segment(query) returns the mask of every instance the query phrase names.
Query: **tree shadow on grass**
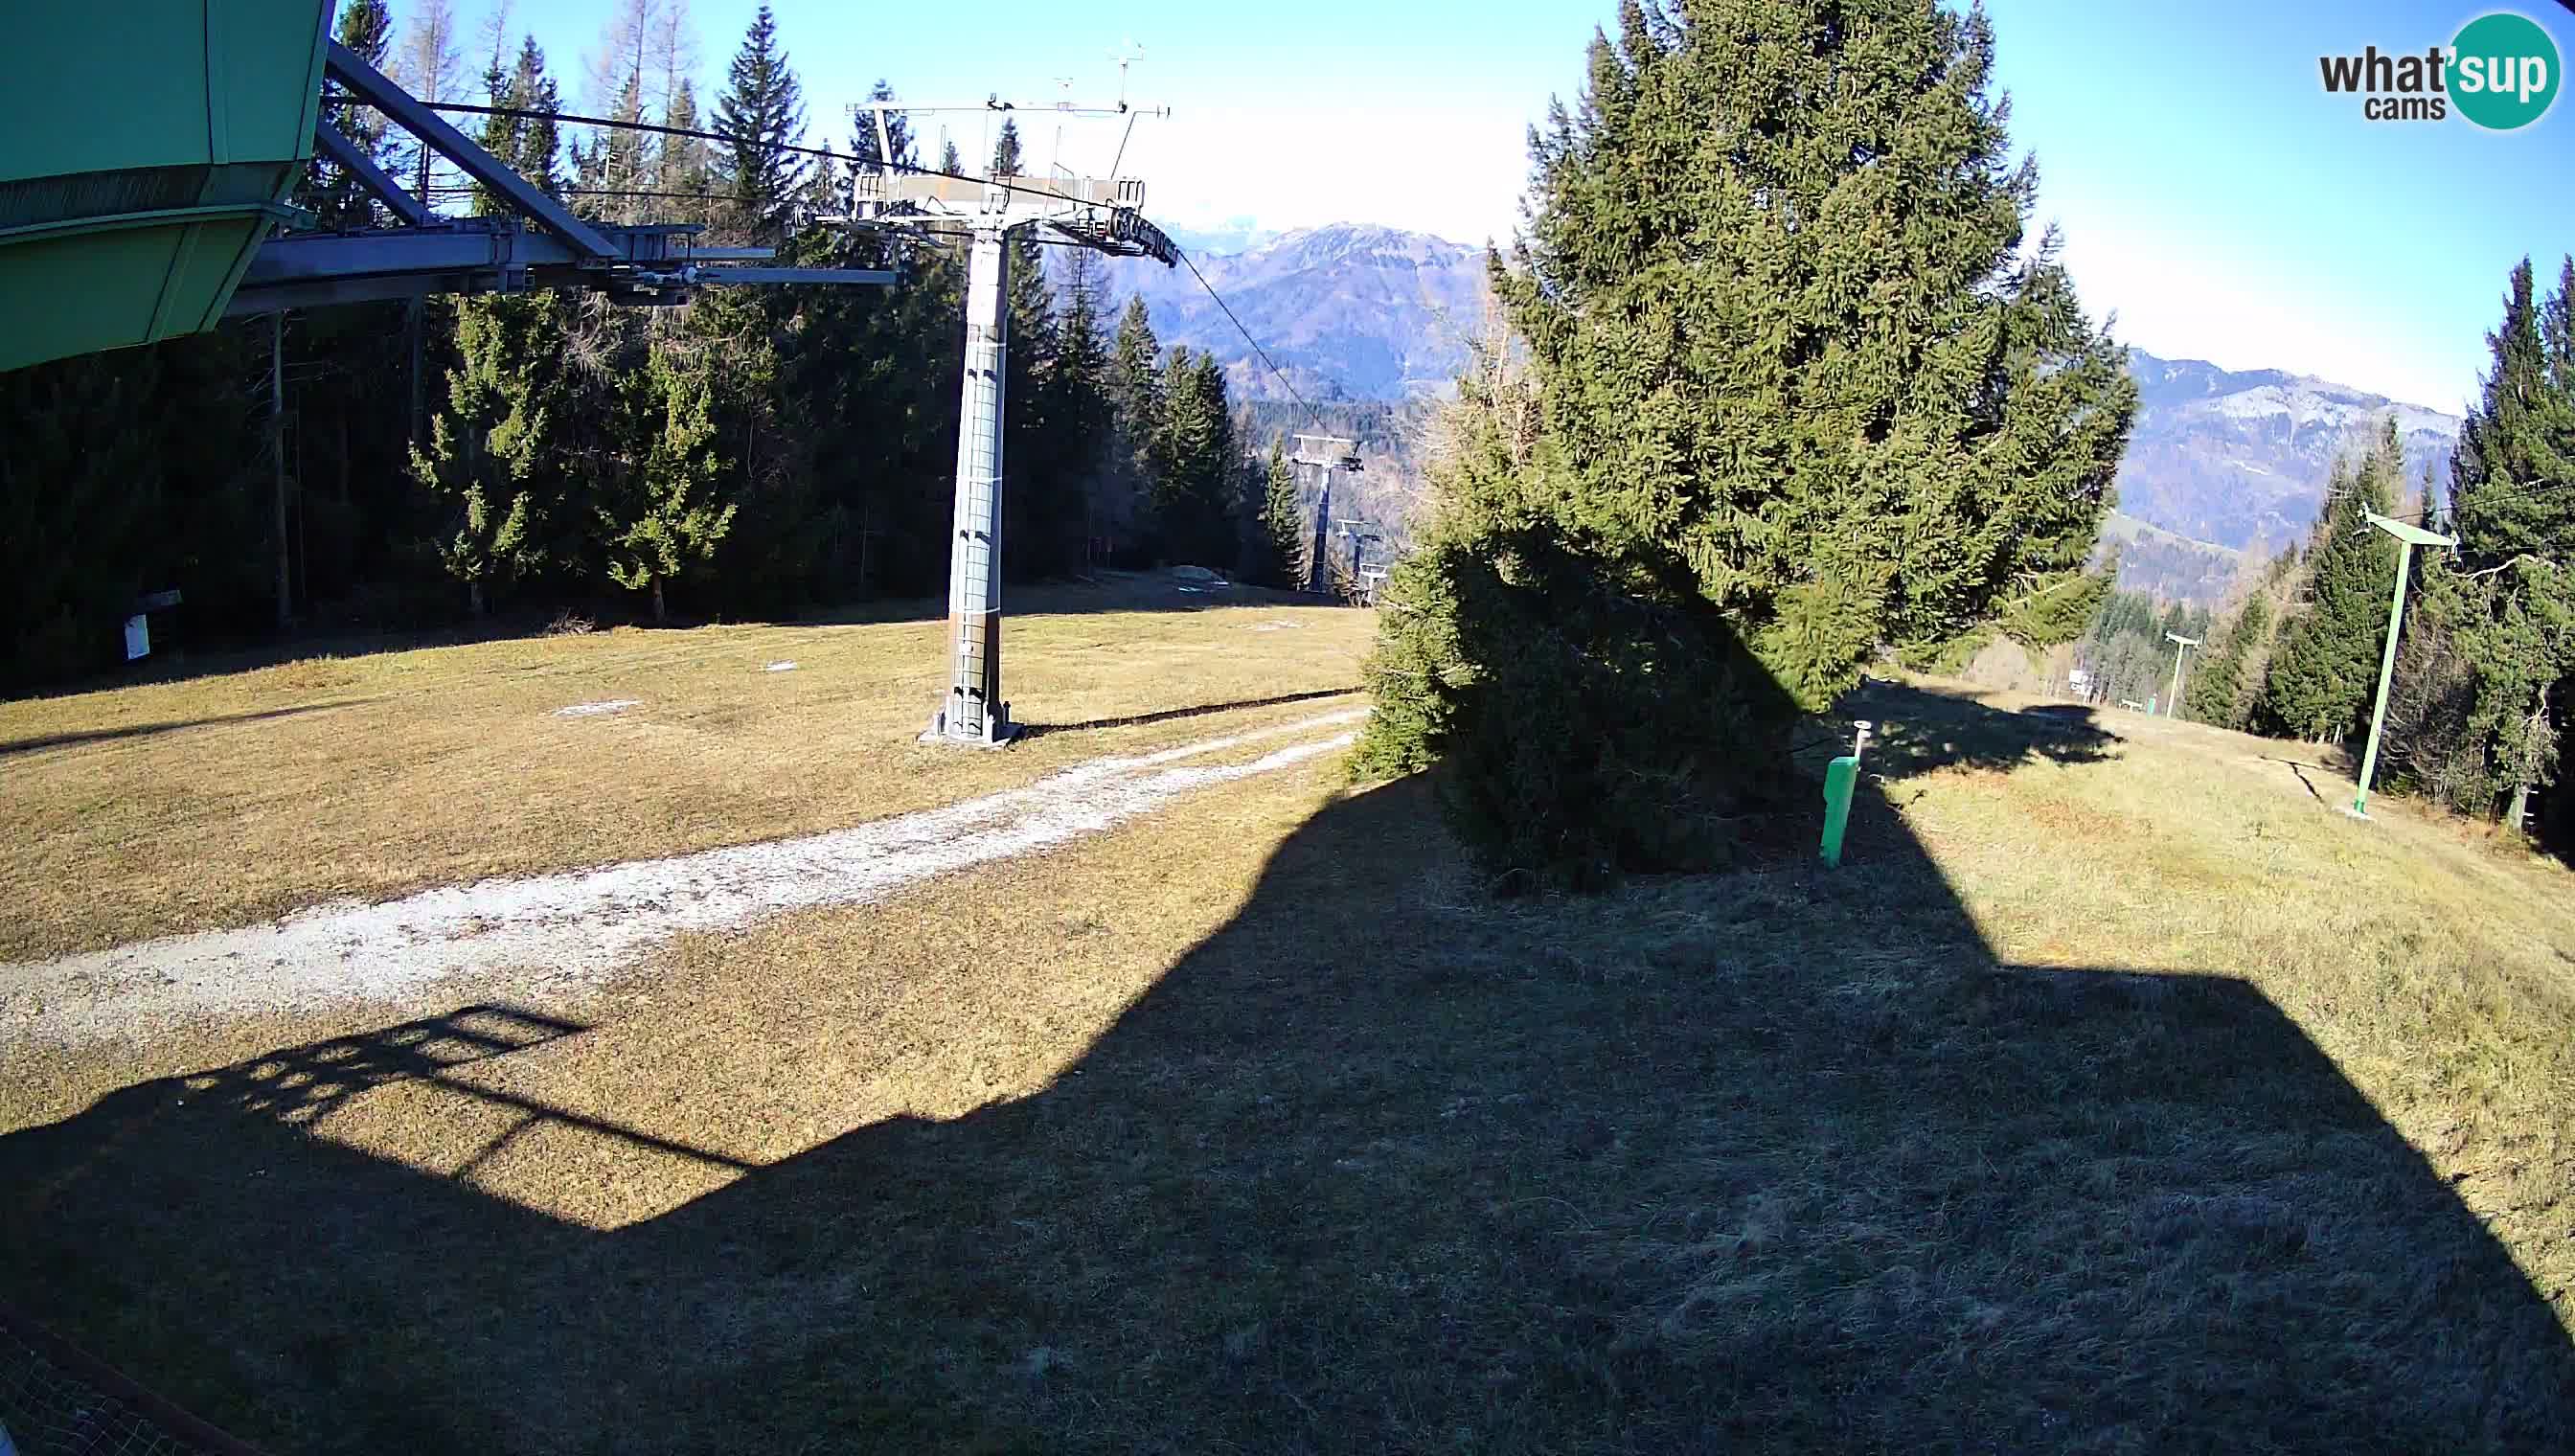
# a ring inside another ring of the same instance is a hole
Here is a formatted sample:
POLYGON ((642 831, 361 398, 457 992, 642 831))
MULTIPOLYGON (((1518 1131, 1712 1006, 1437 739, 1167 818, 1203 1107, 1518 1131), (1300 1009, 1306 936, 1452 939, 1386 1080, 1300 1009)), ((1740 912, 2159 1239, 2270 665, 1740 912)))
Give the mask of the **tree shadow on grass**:
POLYGON ((1864 756, 1869 770, 1884 779, 1898 779, 1948 767, 2003 770, 2034 759, 2074 765, 2107 757, 2118 736, 2100 726, 2096 711, 2086 705, 2046 704, 2015 712, 1994 709, 1969 696, 1937 692, 1894 681, 1872 679, 1835 705, 1838 717, 1872 722, 1872 737, 1864 756))
POLYGON ((1189 708, 1067 724, 1028 723, 1022 726, 1022 737, 1031 738, 1058 733, 1153 725, 1233 712, 1332 699, 1352 698, 1363 690, 1353 687, 1287 694, 1259 699, 1197 706, 1189 708))
POLYGON ((80 744, 152 736, 195 728, 269 721, 382 701, 378 698, 340 700, 255 712, 227 715, 194 720, 165 722, 56 733, 16 739, 0 739, 0 757, 80 744))
MULTIPOLYGON (((2224 965, 2151 974, 2002 965, 1896 811, 1864 789, 1841 872, 1796 863, 1644 883, 1598 900, 1487 902, 1468 889, 1418 778, 1334 801, 1277 848, 1250 899, 1041 1092, 942 1121, 898 1115, 749 1171, 662 1216, 604 1232, 480 1191, 473 1168, 419 1168, 330 1140, 331 1099, 392 1090, 491 1114, 479 1070, 581 1029, 559 1018, 489 1007, 120 1092, 60 1123, 0 1136, 0 1289, 186 1404, 280 1451, 482 1450, 1476 1451, 2565 1450, 2575 1419, 2575 1360, 2552 1308, 2451 1189, 2287 1017, 2224 965)), ((2097 749, 1982 707, 1900 699, 1912 767, 2097 749)), ((627 1140, 648 1109, 538 1105, 577 1146, 627 1140)))

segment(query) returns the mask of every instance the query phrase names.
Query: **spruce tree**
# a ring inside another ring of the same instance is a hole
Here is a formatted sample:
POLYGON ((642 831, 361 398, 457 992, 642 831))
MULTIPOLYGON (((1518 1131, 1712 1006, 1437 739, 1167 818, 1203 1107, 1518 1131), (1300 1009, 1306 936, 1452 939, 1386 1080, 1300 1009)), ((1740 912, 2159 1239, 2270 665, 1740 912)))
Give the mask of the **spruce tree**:
MULTIPOLYGON (((157 348, 75 357, 0 374, 0 511, 10 524, 0 542, 0 690, 21 691, 90 672, 112 662, 113 624, 124 617, 135 594, 172 585, 155 577, 165 564, 171 532, 168 478, 187 457, 173 454, 158 424, 166 399, 162 350, 157 348)), ((210 551, 209 542, 189 543, 196 552, 210 551)))
POLYGON ((1054 320, 1054 358, 1048 378, 1044 412, 1048 425, 1046 448, 1054 459, 1055 488, 1062 493, 1064 527, 1079 538, 1079 549, 1068 552, 1066 565, 1090 563, 1093 545, 1102 535, 1114 431, 1110 387, 1111 360, 1102 317, 1103 268, 1098 256, 1085 249, 1064 254, 1064 293, 1054 320))
POLYGON ((1291 591, 1304 583, 1305 518, 1293 470, 1286 455, 1283 441, 1275 443, 1257 478, 1261 491, 1257 530, 1253 534, 1252 566, 1246 577, 1258 584, 1291 591))
POLYGON ((2380 441, 2357 466, 2338 465, 2309 552, 2314 565, 2307 602, 2287 629, 2264 688, 2264 716, 2275 730, 2315 741, 2340 740, 2360 725, 2369 711, 2380 666, 2399 548, 2393 538, 2367 523, 2366 514, 2390 512, 2402 473, 2401 451, 2391 421, 2380 441))
POLYGON ((2459 639, 2474 666, 2477 682, 2471 728, 2486 744, 2498 788, 2510 792, 2506 821, 2519 826, 2530 787, 2552 781, 2558 734, 2570 706, 2567 680, 2575 671, 2575 647, 2562 628, 2575 614, 2575 257, 2564 262, 2555 296, 2541 298, 2527 259, 2511 275, 2502 325, 2488 337, 2493 360, 2479 403, 2465 420, 2453 459, 2452 504, 2462 570, 2482 580, 2477 611, 2459 639))
POLYGON ((2522 554, 2550 561, 2575 561, 2575 332, 2569 326, 2570 293, 2575 293, 2575 260, 2570 258, 2557 295, 2544 301, 2535 295, 2533 269, 2526 258, 2512 273, 2501 327, 2487 337, 2493 360, 2479 403, 2464 420, 2453 459, 2452 504, 2463 566, 2479 570, 2522 554))
POLYGON ((2241 727, 2241 702, 2246 664, 2255 646, 2266 639, 2270 625, 2269 598, 2258 593, 2244 600, 2197 664, 2184 696, 2184 712, 2193 721, 2230 728, 2241 727))
MULTIPOLYGON (((324 229, 350 230, 374 226, 378 212, 371 195, 353 174, 331 163, 317 151, 299 191, 297 203, 316 212, 324 229)), ((383 71, 393 36, 393 21, 385 0, 351 0, 340 12, 335 38, 371 66, 383 71)), ((389 171, 399 166, 386 117, 371 108, 351 104, 325 107, 324 116, 366 156, 389 171)))
MULTIPOLYGON (((652 214, 651 200, 634 194, 652 191, 656 167, 655 148, 650 134, 621 127, 605 131, 595 145, 592 159, 595 175, 587 184, 604 195, 590 199, 596 214, 621 223, 639 223, 652 214)), ((611 111, 611 118, 622 123, 641 123, 645 118, 642 72, 630 70, 622 81, 611 111)))
MULTIPOLYGON (((864 168, 887 162, 908 166, 917 162, 917 147, 910 129, 910 120, 904 113, 894 112, 887 115, 885 137, 881 143, 874 114, 862 109, 855 118, 852 145, 854 168, 864 168), (891 143, 891 156, 887 155, 885 143, 891 143)), ((888 102, 898 98, 888 79, 880 78, 869 91, 871 102, 888 102)))
MULTIPOLYGON (((1051 383, 1058 347, 1054 304, 1036 228, 1022 228, 1005 240, 1007 336, 1005 401, 1008 408, 1004 504, 1008 518, 1009 568, 1022 577, 1055 575, 1079 560, 1084 503, 1079 483, 1066 468, 1053 412, 1060 402, 1051 383)), ((1021 162, 1021 146, 1015 124, 1006 118, 992 163, 993 177, 1017 176, 1021 162)))
POLYGON ((1155 519, 1164 551, 1173 561, 1224 569, 1237 560, 1239 548, 1238 518, 1233 508, 1236 450, 1224 373, 1214 356, 1176 347, 1164 376, 1165 403, 1154 502, 1155 519))
POLYGON ((448 372, 448 404, 432 419, 429 448, 411 451, 412 478, 439 503, 443 524, 429 546, 444 571, 466 586, 471 616, 483 617, 491 590, 508 584, 541 563, 540 508, 532 483, 546 465, 550 430, 547 402, 534 372, 546 364, 531 357, 530 323, 538 300, 495 297, 466 300, 459 306, 456 342, 460 363, 448 372))
MULTIPOLYGON (((678 221, 704 223, 709 222, 709 202, 696 200, 710 198, 714 190, 713 165, 708 144, 704 139, 673 136, 663 139, 659 190, 680 195, 691 200, 665 199, 667 208, 678 221)), ((678 82, 664 116, 665 124, 677 130, 699 130, 701 123, 693 84, 685 78, 678 82)))
POLYGON ((718 159, 738 228, 764 237, 774 234, 802 189, 807 169, 803 158, 781 148, 800 144, 805 124, 801 87, 784 49, 778 44, 774 14, 764 2, 752 22, 730 68, 727 88, 718 101, 714 129, 732 140, 729 149, 718 159))
MULTIPOLYGON (((559 124, 547 118, 494 115, 486 118, 479 140, 483 148, 550 195, 561 196, 559 124)), ((532 35, 527 35, 511 67, 505 72, 496 56, 486 70, 483 83, 493 107, 523 111, 554 112, 561 108, 557 85, 547 73, 544 54, 532 35)), ((477 215, 496 216, 508 211, 491 188, 477 182, 472 196, 477 215)))
POLYGON ((1106 380, 1112 426, 1108 470, 1101 492, 1102 514, 1113 535, 1113 553, 1138 551, 1155 531, 1153 515, 1166 406, 1160 362, 1161 347, 1152 326, 1149 309, 1141 295, 1135 295, 1124 306, 1113 342, 1106 380))
POLYGON ((1435 758, 1486 732, 1459 772, 1510 772, 1518 781, 1449 785, 1462 824, 1497 869, 1581 882, 1708 849, 1661 826, 1705 822, 1773 780, 1788 718, 1829 704, 1879 645, 1918 650, 1975 633, 2015 600, 2077 578, 2091 554, 2136 403, 2122 352, 2084 317, 2051 238, 2028 237, 2035 168, 2012 163, 1985 16, 1925 0, 1713 0, 1670 9, 1627 0, 1615 35, 1595 38, 1584 96, 1533 135, 1528 222, 1509 265, 1491 264, 1494 294, 1529 359, 1534 425, 1439 470, 1439 537, 1390 592, 1378 693, 1369 763, 1435 758), (1480 611, 1549 629, 1528 643, 1448 615, 1480 611), (1650 651, 1631 636, 1649 621, 1664 635, 1650 651), (1439 739, 1416 747, 1388 737, 1427 729, 1439 739), (1434 700, 1389 713, 1390 697, 1434 700))
POLYGON ((650 593, 656 623, 667 621, 666 585, 709 560, 734 524, 736 504, 719 499, 718 486, 725 467, 717 453, 712 393, 705 363, 682 361, 669 349, 654 349, 644 376, 631 387, 629 428, 633 430, 623 491, 599 508, 609 577, 620 587, 650 593))

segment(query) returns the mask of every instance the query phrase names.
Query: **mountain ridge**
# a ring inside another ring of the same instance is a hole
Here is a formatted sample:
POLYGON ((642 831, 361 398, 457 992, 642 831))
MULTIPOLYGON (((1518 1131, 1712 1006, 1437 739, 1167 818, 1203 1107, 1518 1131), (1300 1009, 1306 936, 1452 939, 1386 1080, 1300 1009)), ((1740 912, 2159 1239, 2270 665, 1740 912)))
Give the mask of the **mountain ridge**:
MULTIPOLYGON (((1146 298, 1162 343, 1213 353, 1227 369, 1230 388, 1239 401, 1400 402, 1447 396, 1484 321, 1486 289, 1484 249, 1383 225, 1343 222, 1276 232, 1235 218, 1208 231, 1178 233, 1187 242, 1237 245, 1193 251, 1190 258, 1286 375, 1286 383, 1264 363, 1190 270, 1125 259, 1111 266, 1112 292, 1146 298)), ((2461 422, 2458 416, 2311 375, 2276 369, 2228 370, 2202 359, 2167 358, 2131 346, 2126 359, 2139 387, 2140 409, 2117 480, 2119 515, 2159 534, 2150 540, 2122 527, 2130 552, 2137 585, 2193 600, 2214 600, 2245 556, 2272 554, 2303 540, 2319 509, 2335 460, 2362 451, 2391 412, 2404 440, 2410 486, 2427 468, 2444 480, 2461 422), (2211 548, 2193 560, 2191 542, 2211 548)))
POLYGON ((2166 359, 2131 346, 2127 364, 2138 385, 2141 406, 2118 478, 2119 508, 2126 515, 2176 535, 2240 552, 2272 554, 2303 539, 2316 516, 2335 462, 2367 448, 2384 419, 2394 415, 2406 456, 2408 489, 2415 489, 2428 468, 2436 483, 2445 478, 2462 422, 2460 417, 2320 378, 2273 369, 2229 371, 2203 360, 2166 359))

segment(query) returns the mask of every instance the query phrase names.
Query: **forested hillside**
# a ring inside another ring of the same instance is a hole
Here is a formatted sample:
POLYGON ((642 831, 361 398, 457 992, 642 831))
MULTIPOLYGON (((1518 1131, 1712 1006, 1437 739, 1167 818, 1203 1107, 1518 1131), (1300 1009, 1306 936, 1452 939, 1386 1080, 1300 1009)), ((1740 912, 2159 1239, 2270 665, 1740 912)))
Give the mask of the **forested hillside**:
MULTIPOLYGON (((212 641, 279 625, 427 626, 487 613, 585 612, 644 618, 776 615, 879 596, 935 594, 946 582, 962 339, 962 260, 938 247, 890 244, 822 221, 847 216, 851 166, 878 160, 875 132, 807 109, 787 34, 765 7, 713 79, 692 75, 679 11, 623 0, 597 45, 599 106, 614 119, 721 133, 720 142, 494 116, 480 120, 479 141, 586 216, 700 225, 708 242, 776 246, 783 261, 903 267, 902 286, 707 289, 685 309, 631 310, 556 292, 297 311, 158 346, 0 374, 0 497, 14 525, 0 540, 0 688, 24 691, 113 665, 120 623, 139 595, 177 589, 185 605, 155 621, 158 636, 212 641), (272 430, 271 367, 283 381, 272 430)), ((1026 580, 1108 562, 1184 561, 1282 576, 1258 516, 1270 478, 1233 406, 1225 371, 1203 351, 1162 347, 1145 304, 1115 311, 1095 259, 1026 242, 1013 249, 1005 571, 1026 580)), ((544 112, 574 109, 559 61, 593 37, 459 33, 446 0, 342 5, 338 38, 422 95, 544 112)), ((383 165, 453 212, 485 212, 487 202, 367 109, 326 97, 326 111, 383 165)), ((351 177, 317 161, 295 199, 333 229, 385 222, 351 177)), ((891 136, 899 161, 1016 174, 1020 141, 1007 124, 992 158, 926 157, 900 122, 891 136)))
POLYGON ((2157 609, 2143 594, 2115 593, 2095 615, 2076 656, 2095 671, 2093 695, 2106 703, 2138 698, 2163 630, 2204 638, 2192 655, 2182 714, 2205 723, 2323 744, 2358 746, 2372 720, 2399 571, 2399 545, 2371 516, 2425 526, 2458 544, 2415 551, 2385 706, 2381 778, 2445 806, 2565 840, 2575 815, 2558 783, 2561 735, 2575 696, 2575 258, 2562 259, 2552 288, 2526 260, 2509 278, 2480 398, 2460 425, 2456 452, 2430 468, 2418 459, 2420 418, 2387 410, 2366 448, 2341 454, 2327 476, 2321 511, 2299 544, 2272 556, 2248 555, 2212 621, 2196 608, 2157 609))

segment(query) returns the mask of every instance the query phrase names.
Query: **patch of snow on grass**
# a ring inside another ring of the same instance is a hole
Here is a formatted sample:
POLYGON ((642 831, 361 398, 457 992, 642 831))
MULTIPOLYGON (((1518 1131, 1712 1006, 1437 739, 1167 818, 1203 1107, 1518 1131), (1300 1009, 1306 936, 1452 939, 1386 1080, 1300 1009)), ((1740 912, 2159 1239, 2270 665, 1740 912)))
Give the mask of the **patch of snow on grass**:
POLYGON ((617 714, 633 707, 640 706, 641 700, 612 700, 571 706, 557 710, 556 716, 564 718, 577 718, 617 714))

